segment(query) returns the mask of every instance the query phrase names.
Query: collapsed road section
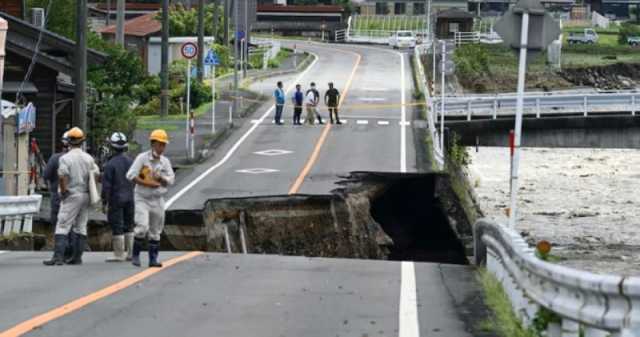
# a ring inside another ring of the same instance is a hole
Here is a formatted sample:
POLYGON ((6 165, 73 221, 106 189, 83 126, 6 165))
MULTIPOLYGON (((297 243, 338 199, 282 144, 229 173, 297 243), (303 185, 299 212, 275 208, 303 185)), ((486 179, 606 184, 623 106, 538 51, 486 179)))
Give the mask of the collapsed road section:
POLYGON ((272 254, 373 259, 407 260, 461 264, 467 264, 465 243, 469 243, 472 233, 469 221, 458 215, 465 213, 456 210, 458 206, 446 175, 434 173, 414 174, 355 172, 339 183, 340 187, 328 195, 294 195, 212 199, 207 201, 203 210, 198 212, 177 210, 168 212, 165 233, 172 247, 181 250, 200 250, 224 252, 243 252, 259 254, 272 254))

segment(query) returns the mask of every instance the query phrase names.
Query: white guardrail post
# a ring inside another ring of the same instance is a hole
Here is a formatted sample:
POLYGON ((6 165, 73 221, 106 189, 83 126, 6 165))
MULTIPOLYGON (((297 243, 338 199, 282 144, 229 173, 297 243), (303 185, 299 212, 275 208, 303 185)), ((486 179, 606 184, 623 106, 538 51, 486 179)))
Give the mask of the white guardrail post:
POLYGON ((42 199, 42 195, 32 195, 28 196, 0 196, 0 234, 6 236, 10 234, 28 233, 32 233, 32 222, 33 216, 39 212, 42 199))
POLYGON ((483 219, 477 222, 474 227, 474 252, 476 265, 485 264, 488 272, 494 275, 510 298, 515 312, 526 325, 530 324, 541 307, 556 314, 560 319, 560 324, 550 323, 547 328, 547 336, 552 337, 615 337, 640 337, 640 277, 630 277, 596 274, 549 263, 536 257, 533 251, 515 230, 483 219))

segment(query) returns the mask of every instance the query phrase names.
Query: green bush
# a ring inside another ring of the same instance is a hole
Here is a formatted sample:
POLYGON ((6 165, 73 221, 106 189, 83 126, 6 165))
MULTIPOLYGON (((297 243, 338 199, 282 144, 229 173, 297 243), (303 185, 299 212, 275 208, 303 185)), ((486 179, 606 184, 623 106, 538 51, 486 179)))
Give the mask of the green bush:
POLYGON ((640 25, 633 24, 628 22, 621 24, 618 40, 619 43, 622 44, 626 45, 627 43, 627 37, 634 36, 640 36, 640 25))
POLYGON ((456 73, 461 77, 475 77, 484 75, 489 73, 489 54, 485 46, 478 44, 468 44, 456 48, 453 58, 456 66, 456 73))

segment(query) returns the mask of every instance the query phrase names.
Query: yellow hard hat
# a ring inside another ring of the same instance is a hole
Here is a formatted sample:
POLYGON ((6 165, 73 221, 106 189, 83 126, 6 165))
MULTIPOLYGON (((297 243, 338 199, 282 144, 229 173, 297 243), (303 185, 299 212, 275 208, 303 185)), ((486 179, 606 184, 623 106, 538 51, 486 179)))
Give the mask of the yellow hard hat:
POLYGON ((74 127, 67 132, 66 135, 69 139, 69 143, 76 145, 82 143, 85 139, 85 135, 82 129, 78 128, 79 127, 74 127))
POLYGON ((168 144, 169 143, 169 139, 168 135, 165 130, 161 129, 157 129, 153 131, 152 131, 149 138, 150 141, 156 141, 161 143, 168 144))

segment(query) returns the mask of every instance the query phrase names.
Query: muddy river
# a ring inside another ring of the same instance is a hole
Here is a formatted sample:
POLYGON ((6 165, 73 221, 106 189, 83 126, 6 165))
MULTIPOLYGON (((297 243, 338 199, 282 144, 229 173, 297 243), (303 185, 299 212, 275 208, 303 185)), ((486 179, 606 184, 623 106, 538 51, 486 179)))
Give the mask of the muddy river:
MULTIPOLYGON (((532 243, 542 239, 550 241, 554 246, 552 253, 562 259, 561 264, 600 273, 615 273, 629 275, 640 275, 640 176, 640 150, 600 149, 559 149, 529 148, 523 149, 520 173, 519 210, 517 229, 532 243)), ((506 223, 505 209, 509 202, 509 149, 503 148, 468 148, 472 162, 469 167, 470 178, 478 200, 485 216, 506 223)))

